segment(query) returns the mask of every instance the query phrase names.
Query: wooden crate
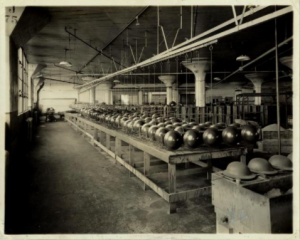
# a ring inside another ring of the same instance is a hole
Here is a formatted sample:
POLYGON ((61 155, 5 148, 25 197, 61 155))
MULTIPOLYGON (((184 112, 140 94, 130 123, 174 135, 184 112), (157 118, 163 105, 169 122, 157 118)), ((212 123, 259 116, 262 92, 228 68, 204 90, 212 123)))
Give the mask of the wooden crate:
POLYGON ((281 173, 270 178, 257 177, 257 179, 250 181, 246 181, 239 184, 223 177, 221 172, 212 174, 212 202, 215 207, 216 217, 217 233, 292 233, 292 224, 293 212, 292 203, 293 195, 290 190, 292 187, 292 173, 281 173), (264 195, 272 189, 281 189, 284 193, 283 195, 271 196, 264 195))
MULTIPOLYGON (((278 139, 277 124, 272 124, 262 129, 262 151, 264 151, 270 153, 277 153, 278 151, 278 139)), ((286 153, 291 153, 293 150, 293 131, 289 130, 285 130, 284 128, 281 128, 280 134, 281 140, 281 152, 286 153)))

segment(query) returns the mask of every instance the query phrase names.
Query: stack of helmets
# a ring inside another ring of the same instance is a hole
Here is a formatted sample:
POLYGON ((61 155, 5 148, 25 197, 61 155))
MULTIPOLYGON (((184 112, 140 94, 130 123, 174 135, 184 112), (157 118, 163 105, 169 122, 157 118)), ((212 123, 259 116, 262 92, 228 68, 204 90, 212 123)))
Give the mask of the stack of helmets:
POLYGON ((283 170, 292 171, 293 169, 293 165, 291 160, 284 156, 280 155, 273 155, 269 160, 270 164, 276 169, 283 170))
POLYGON ((248 164, 248 168, 249 168, 251 172, 259 174, 270 175, 272 175, 278 173, 278 171, 274 169, 270 163, 265 159, 261 158, 253 158, 248 164))
POLYGON ((255 178, 256 176, 255 174, 251 173, 250 169, 244 164, 241 162, 234 161, 229 164, 228 165, 226 169, 223 173, 226 176, 234 179, 245 180, 249 180, 255 178))

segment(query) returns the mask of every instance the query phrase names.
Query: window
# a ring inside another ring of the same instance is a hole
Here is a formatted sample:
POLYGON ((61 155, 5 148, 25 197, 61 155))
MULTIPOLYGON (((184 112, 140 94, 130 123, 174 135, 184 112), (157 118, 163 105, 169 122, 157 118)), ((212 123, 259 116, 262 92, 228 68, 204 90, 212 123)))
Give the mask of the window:
POLYGON ((18 51, 18 113, 20 114, 27 111, 28 109, 28 64, 25 56, 21 47, 18 51))

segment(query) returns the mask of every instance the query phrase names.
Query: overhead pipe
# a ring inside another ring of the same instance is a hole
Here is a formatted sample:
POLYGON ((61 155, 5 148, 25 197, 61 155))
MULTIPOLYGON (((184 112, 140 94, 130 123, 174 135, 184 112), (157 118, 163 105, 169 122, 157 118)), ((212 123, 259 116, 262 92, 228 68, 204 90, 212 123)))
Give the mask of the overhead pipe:
MULTIPOLYGON (((72 36, 88 46, 96 51, 101 55, 102 55, 111 60, 114 60, 111 57, 106 54, 101 50, 98 50, 98 49, 94 47, 90 44, 85 41, 72 33, 66 29, 68 28, 66 27, 65 26, 65 31, 72 36)), ((119 65, 125 68, 127 67, 120 64, 122 63, 117 62, 115 62, 119 65)))
POLYGON ((245 12, 246 8, 246 4, 243 8, 242 17, 241 16, 239 24, 242 24, 245 12))
POLYGON ((196 30, 197 18, 197 14, 198 6, 196 6, 196 9, 194 15, 194 25, 193 32, 193 36, 195 36, 196 30))
MULTIPOLYGON (((196 40, 214 32, 234 22, 235 21, 234 17, 233 19, 227 21, 207 31, 203 33, 198 35, 192 39, 186 41, 171 48, 172 49, 167 50, 160 54, 159 53, 159 45, 157 47, 157 54, 159 54, 154 57, 158 57, 162 55, 167 54, 171 51, 190 43, 196 40)), ((246 12, 243 17, 246 17, 264 9, 268 7, 269 6, 261 6, 246 12)), ((182 27, 182 6, 181 8, 181 29, 182 27)), ((157 34, 157 42, 159 43, 159 35, 158 37, 159 31, 157 34)), ((158 15, 157 13, 158 20, 159 22, 159 6, 158 8, 158 15)), ((127 46, 128 44, 128 28, 127 30, 127 46)), ((238 17, 237 15, 237 19, 240 19, 242 16, 243 15, 239 15, 238 17)))
POLYGON ((64 81, 60 80, 46 77, 44 77, 44 79, 53 81, 62 82, 70 84, 72 84, 81 85, 79 83, 64 81))
POLYGON ((129 45, 133 59, 135 63, 136 65, 137 63, 137 62, 133 52, 132 47, 133 46, 129 45))
MULTIPOLYGON (((275 57, 276 76, 276 98, 277 116, 277 123, 278 141, 278 148, 279 156, 281 153, 281 131, 280 127, 281 129, 280 108, 280 103, 279 94, 280 96, 279 89, 279 83, 278 66, 278 51, 277 26, 277 18, 275 18, 275 55, 276 59, 275 57)), ((276 8, 275 6, 275 10, 276 12, 276 8)))
POLYGON ((193 16, 193 6, 191 6, 191 40, 193 37, 193 21, 194 23, 193 19, 194 21, 193 16))
MULTIPOLYGON (((238 21, 236 13, 235 7, 236 6, 232 5, 232 9, 233 13, 236 26, 240 25, 238 23, 238 21)), ((242 19, 242 18, 241 17, 241 19, 242 19)))
POLYGON ((163 36, 165 44, 167 51, 169 49, 168 46, 167 41, 164 30, 163 26, 160 26, 162 31, 163 36))
POLYGON ((157 6, 157 54, 159 54, 159 31, 160 21, 159 10, 159 6, 157 6))
POLYGON ((141 58, 145 47, 143 47, 141 51, 140 56, 137 63, 140 63, 141 58))
MULTIPOLYGON (((136 21, 136 17, 138 17, 146 11, 150 6, 148 6, 146 7, 139 12, 122 30, 105 45, 100 51, 104 51, 107 47, 121 35, 132 23, 136 21)), ((87 66, 97 57, 101 54, 99 53, 97 53, 94 57, 87 62, 79 71, 81 71, 87 66)), ((127 43, 128 45, 128 42, 127 43)))
POLYGON ((185 51, 193 51, 199 48, 207 46, 213 44, 209 41, 217 41, 215 40, 247 28, 261 23, 288 13, 293 11, 292 6, 290 6, 277 11, 258 18, 249 22, 243 24, 232 28, 220 33, 189 45, 165 54, 153 57, 138 64, 127 68, 103 78, 95 80, 87 84, 85 84, 79 87, 80 88, 87 87, 88 89, 90 85, 96 84, 99 82, 107 80, 115 76, 129 72, 137 69, 138 68, 147 66, 154 63, 158 61, 162 61, 169 58, 171 56, 175 57, 175 56, 180 55, 185 51))
POLYGON ((151 64, 155 64, 155 63, 163 61, 183 54, 187 52, 194 51, 201 48, 209 46, 218 42, 216 40, 198 46, 184 51, 185 52, 178 51, 175 53, 169 54, 165 56, 162 56, 160 59, 154 60, 153 61, 149 63, 147 62, 148 60, 145 61, 136 65, 129 67, 118 72, 112 73, 106 76, 99 79, 97 79, 89 83, 75 88, 81 88, 86 87, 85 91, 92 87, 94 85, 98 85, 100 82, 109 80, 110 79, 116 76, 121 75, 126 73, 131 72, 139 68, 147 66, 151 64))
MULTIPOLYGON (((267 51, 261 55, 245 65, 241 67, 237 70, 232 73, 217 83, 216 84, 215 83, 213 87, 217 86, 217 85, 226 80, 232 76, 239 72, 242 72, 242 70, 255 62, 259 60, 265 56, 272 52, 277 48, 275 47, 273 47, 273 48, 267 51)), ((289 38, 280 43, 278 46, 279 47, 283 46, 284 44, 292 40, 294 38, 292 37, 289 38)))
POLYGON ((182 29, 182 6, 180 6, 180 27, 178 28, 176 33, 174 39, 172 46, 172 48, 173 48, 176 42, 179 31, 182 29))
MULTIPOLYGON (((160 54, 166 54, 169 52, 179 48, 195 41, 220 29, 225 27, 235 22, 235 18, 233 18, 229 20, 207 31, 194 37, 193 38, 183 42, 182 43, 177 45, 162 53, 160 54)), ((246 17, 264 9, 268 7, 269 6, 260 6, 256 8, 246 12, 243 17, 246 17)), ((238 15, 240 16, 237 16, 237 20, 238 20, 242 18, 242 15, 238 15)))
MULTIPOLYGON (((145 72, 141 73, 137 73, 125 74, 120 74, 123 76, 131 76, 129 75, 136 76, 140 76, 157 75, 187 75, 185 74, 191 75, 194 73, 190 72, 182 72, 162 73, 156 72, 158 73, 148 72, 149 73, 145 72)), ((275 73, 275 71, 258 71, 252 70, 254 71, 241 71, 241 73, 275 73)), ((105 76, 109 74, 101 74, 103 73, 97 74, 99 73, 93 74, 86 73, 84 74, 79 74, 77 75, 84 76, 91 76, 89 75, 98 76, 105 76)), ((227 72, 221 71, 215 71, 217 72, 212 72, 212 74, 227 74, 232 72, 226 71, 227 72)), ((207 71, 206 74, 211 74, 211 73, 207 71)), ((75 76, 73 75, 63 75, 66 76, 75 76)), ((284 71, 279 71, 280 73, 284 73, 284 71)), ((53 75, 56 76, 58 75, 53 75)))

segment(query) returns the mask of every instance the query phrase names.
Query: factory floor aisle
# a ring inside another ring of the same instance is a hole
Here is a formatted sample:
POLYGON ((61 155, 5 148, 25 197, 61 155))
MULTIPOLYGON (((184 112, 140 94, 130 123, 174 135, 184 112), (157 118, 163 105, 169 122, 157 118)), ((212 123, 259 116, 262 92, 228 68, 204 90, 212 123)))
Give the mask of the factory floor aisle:
POLYGON ((205 196, 192 200, 180 205, 176 214, 168 215, 166 202, 151 190, 144 192, 139 181, 128 177, 128 173, 122 166, 114 164, 108 155, 97 150, 65 122, 56 122, 52 123, 43 123, 39 126, 33 149, 25 156, 9 167, 10 171, 8 177, 6 203, 6 234, 33 233, 215 233, 215 216, 210 196, 205 196))

